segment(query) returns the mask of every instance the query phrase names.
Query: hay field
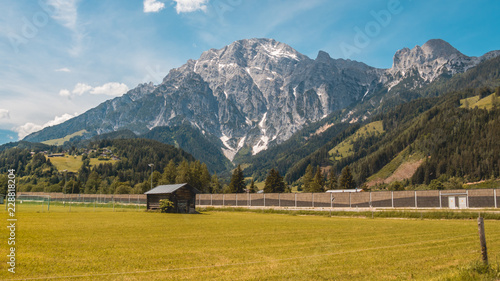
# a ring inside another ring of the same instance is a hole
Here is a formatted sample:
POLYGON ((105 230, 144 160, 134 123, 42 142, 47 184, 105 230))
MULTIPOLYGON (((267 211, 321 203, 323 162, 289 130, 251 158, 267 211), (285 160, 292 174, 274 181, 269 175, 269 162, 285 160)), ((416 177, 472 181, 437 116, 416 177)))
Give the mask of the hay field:
MULTIPOLYGON (((187 215, 152 213, 130 209, 103 210, 95 211, 91 208, 74 206, 71 213, 61 205, 51 206, 49 213, 38 205, 18 204, 17 217, 17 259, 16 274, 8 273, 5 261, 0 264, 0 280, 20 279, 51 280, 408 280, 446 280, 460 274, 460 268, 468 266, 480 257, 476 220, 375 219, 285 215, 238 212, 207 212, 196 215, 187 215)), ((500 252, 500 221, 486 220, 486 231, 490 260, 495 262, 500 252)), ((6 260, 8 231, 6 227, 0 227, 1 242, 0 255, 6 260)), ((7 213, 2 209, 0 218, 7 226, 7 213)))

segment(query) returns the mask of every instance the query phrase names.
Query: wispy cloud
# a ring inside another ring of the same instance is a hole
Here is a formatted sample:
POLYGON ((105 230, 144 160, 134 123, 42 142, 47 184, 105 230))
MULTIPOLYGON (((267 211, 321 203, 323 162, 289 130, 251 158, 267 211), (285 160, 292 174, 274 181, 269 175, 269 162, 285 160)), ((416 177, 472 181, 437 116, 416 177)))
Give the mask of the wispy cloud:
POLYGON ((0 109, 0 119, 10 119, 10 114, 9 110, 5 109, 0 109))
POLYGON ((47 4, 53 7, 53 11, 50 16, 60 24, 70 30, 72 33, 73 40, 71 49, 69 50, 70 54, 76 56, 80 54, 82 47, 83 40, 85 36, 83 30, 78 24, 78 4, 79 0, 48 0, 47 4))
POLYGON ((205 4, 208 4, 209 0, 172 0, 177 3, 175 7, 178 14, 182 13, 186 13, 193 12, 200 10, 206 12, 207 10, 207 5, 205 4))
POLYGON ((53 126, 60 124, 78 115, 77 114, 76 112, 74 115, 68 114, 66 113, 61 116, 57 116, 52 120, 42 125, 35 124, 30 122, 13 129, 18 133, 19 139, 22 139, 31 133, 39 131, 46 127, 53 126))
POLYGON ((165 6, 165 4, 156 0, 144 0, 143 5, 143 9, 144 13, 158 12, 164 8, 165 6))
POLYGON ((103 95, 116 96, 120 96, 126 93, 129 89, 127 85, 123 84, 124 83, 110 82, 112 83, 107 83, 101 86, 93 88, 90 92, 92 94, 103 95))
POLYGON ((69 98, 70 100, 74 96, 80 96, 86 93, 89 93, 95 95, 105 95, 112 96, 117 97, 115 96, 120 96, 126 93, 129 89, 127 85, 123 83, 114 82, 110 82, 101 86, 93 87, 84 83, 77 83, 72 91, 65 89, 60 90, 59 93, 60 96, 69 98))
POLYGON ((53 71, 60 72, 68 72, 68 73, 72 71, 68 68, 58 68, 60 69, 56 69, 53 71))

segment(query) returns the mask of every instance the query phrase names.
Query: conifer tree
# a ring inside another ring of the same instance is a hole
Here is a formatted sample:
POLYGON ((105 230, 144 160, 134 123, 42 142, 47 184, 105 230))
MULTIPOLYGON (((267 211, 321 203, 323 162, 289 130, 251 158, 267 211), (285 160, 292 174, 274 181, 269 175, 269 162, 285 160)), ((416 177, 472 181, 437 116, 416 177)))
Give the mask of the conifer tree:
POLYGON ((265 193, 283 193, 285 190, 286 185, 285 184, 283 180, 283 178, 279 173, 278 171, 273 168, 274 169, 271 169, 265 181, 264 192, 265 193))
POLYGON ((210 186, 210 192, 215 194, 216 193, 221 193, 222 191, 221 189, 221 185, 219 181, 218 177, 216 173, 213 173, 215 174, 211 177, 210 186))
POLYGON ((181 162, 181 163, 177 168, 176 183, 189 183, 190 181, 190 168, 188 162, 185 160, 181 162))
POLYGON ((164 170, 162 181, 165 184, 175 184, 176 180, 177 168, 172 158, 167 165, 164 170))
POLYGON ((310 192, 310 186, 313 179, 313 169, 311 165, 309 164, 306 169, 306 171, 303 177, 303 188, 304 192, 310 192))
POLYGON ((254 193, 258 192, 258 188, 256 187, 253 179, 252 179, 249 187, 248 188, 248 192, 250 193, 254 193))
POLYGON ((341 173, 341 175, 339 180, 339 184, 342 189, 354 189, 356 186, 351 173, 349 166, 345 166, 341 173))
POLYGON ((238 165, 238 166, 233 172, 230 183, 228 188, 228 192, 231 193, 243 193, 246 186, 244 181, 244 177, 240 165, 238 165))
POLYGON ((338 189, 338 179, 335 171, 333 170, 335 169, 330 169, 328 176, 327 187, 328 190, 331 190, 338 189))
POLYGON ((325 185, 324 177, 321 171, 321 169, 319 166, 316 168, 316 172, 314 177, 310 185, 310 189, 309 192, 323 192, 324 190, 324 183, 325 185))
POLYGON ((201 173, 200 177, 201 191, 205 193, 210 193, 210 185, 211 177, 206 164, 204 162, 201 166, 201 173))

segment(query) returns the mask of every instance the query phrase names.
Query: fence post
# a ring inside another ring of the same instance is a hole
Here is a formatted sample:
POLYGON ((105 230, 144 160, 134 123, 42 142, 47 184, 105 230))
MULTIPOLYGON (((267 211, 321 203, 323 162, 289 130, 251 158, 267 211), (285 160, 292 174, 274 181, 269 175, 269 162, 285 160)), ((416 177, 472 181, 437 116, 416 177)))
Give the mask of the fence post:
POLYGON ((478 228, 480 241, 483 264, 488 265, 488 260, 487 251, 485 234, 484 227, 484 220, 482 217, 478 217, 478 228))
POLYGON ((333 208, 333 193, 330 192, 330 200, 331 204, 330 208, 333 208))
POLYGON ((417 203, 417 192, 415 189, 415 208, 418 208, 417 203))
POLYGON ((391 191, 391 204, 393 209, 394 207, 394 197, 393 194, 394 196, 394 191, 391 191))
POLYGON ((223 202, 222 206, 225 206, 225 194, 221 194, 224 196, 222 196, 223 202))
POLYGON ((497 189, 494 189, 494 203, 496 209, 497 207, 497 189))
POLYGON ((210 203, 211 201, 210 205, 213 206, 213 194, 209 194, 211 195, 210 198, 210 203))
POLYGON ((370 190, 369 195, 369 205, 371 209, 372 207, 372 193, 370 190))
POLYGON ((439 191, 439 207, 442 208, 442 200, 441 191, 439 191))
POLYGON ((466 193, 466 208, 469 208, 469 193, 467 188, 466 193))

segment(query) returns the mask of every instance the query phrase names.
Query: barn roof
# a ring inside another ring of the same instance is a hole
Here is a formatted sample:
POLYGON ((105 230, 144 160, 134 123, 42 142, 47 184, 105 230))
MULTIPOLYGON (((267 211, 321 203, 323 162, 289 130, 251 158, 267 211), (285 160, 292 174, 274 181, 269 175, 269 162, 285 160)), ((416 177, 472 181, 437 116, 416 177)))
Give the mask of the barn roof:
POLYGON ((156 187, 144 193, 145 194, 159 194, 172 193, 181 188, 185 186, 195 191, 195 193, 200 193, 197 189, 192 187, 188 184, 187 183, 183 183, 183 184, 161 185, 156 187))

